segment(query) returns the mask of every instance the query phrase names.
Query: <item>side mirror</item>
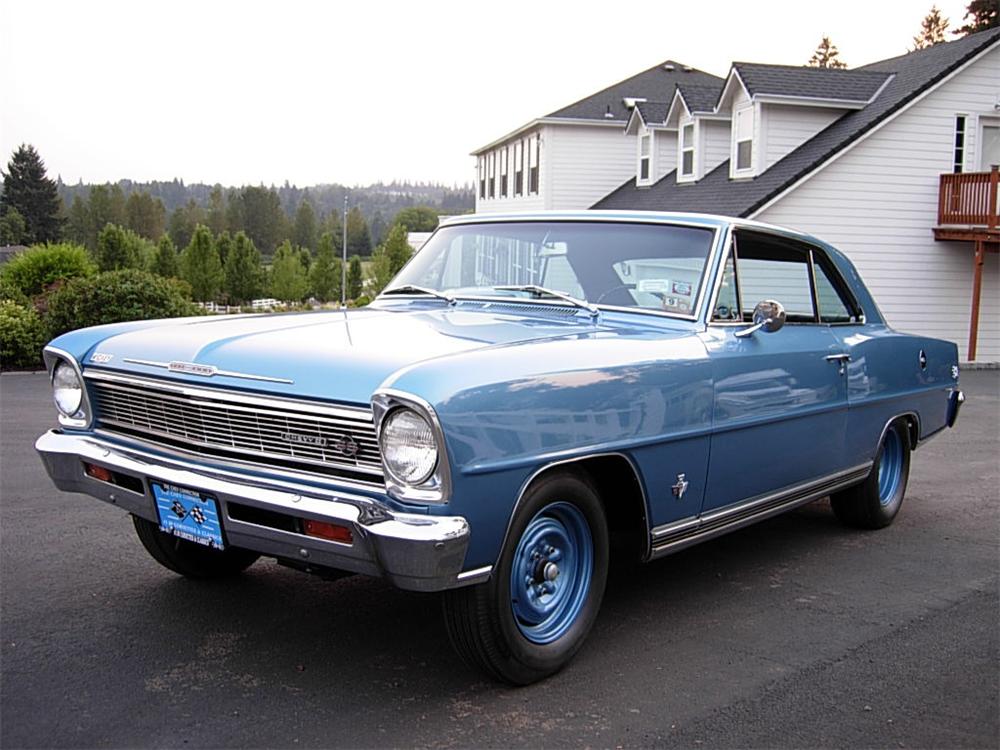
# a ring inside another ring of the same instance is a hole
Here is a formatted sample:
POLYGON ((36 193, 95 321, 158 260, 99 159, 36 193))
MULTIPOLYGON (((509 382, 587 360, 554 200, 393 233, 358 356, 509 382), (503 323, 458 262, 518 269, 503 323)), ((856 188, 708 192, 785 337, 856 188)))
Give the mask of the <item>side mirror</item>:
POLYGON ((757 304, 753 313, 753 325, 749 328, 736 332, 735 337, 749 337, 759 329, 766 333, 772 333, 781 329, 785 323, 786 313, 780 302, 773 300, 764 300, 757 304))

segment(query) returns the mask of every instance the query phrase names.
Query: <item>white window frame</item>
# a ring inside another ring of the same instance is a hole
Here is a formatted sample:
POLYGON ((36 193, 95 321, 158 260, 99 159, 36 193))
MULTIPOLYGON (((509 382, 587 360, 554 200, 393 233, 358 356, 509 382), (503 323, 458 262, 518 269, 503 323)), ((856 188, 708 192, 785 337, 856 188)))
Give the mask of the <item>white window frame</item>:
POLYGON ((961 173, 966 172, 969 141, 971 118, 968 114, 962 113, 957 113, 954 120, 953 159, 952 163, 953 173, 961 173))
POLYGON ((698 160, 698 147, 699 130, 697 120, 692 119, 686 122, 681 121, 678 131, 678 149, 677 182, 692 182, 697 180, 699 167, 698 160), (691 152, 691 173, 684 173, 684 154, 691 152), (685 138, 685 130, 690 127, 691 138, 689 145, 685 138))
POLYGON ((513 197, 520 197, 525 194, 524 175, 524 138, 515 141, 514 154, 514 176, 513 197))
POLYGON ((754 176, 756 155, 754 133, 756 114, 754 105, 752 103, 734 110, 732 117, 731 130, 732 135, 730 163, 730 176, 734 178, 741 177, 754 176), (750 143, 750 157, 749 164, 743 168, 739 166, 738 161, 740 144, 750 143), (741 139, 740 124, 745 118, 749 118, 749 124, 741 139))
POLYGON ((509 146, 504 146, 500 153, 500 184, 498 194, 500 198, 505 198, 509 197, 510 184, 509 173, 509 146))
MULTIPOLYGON (((984 155, 985 134, 984 131, 986 127, 1000 127, 1000 117, 989 115, 980 115, 977 119, 976 142, 975 146, 976 156, 976 171, 990 171, 991 165, 983 163, 984 155)), ((967 118, 966 131, 966 139, 968 136, 968 120, 967 118)))
POLYGON ((528 138, 529 155, 528 162, 528 167, 526 175, 528 183, 527 188, 527 194, 532 195, 538 195, 540 192, 540 143, 541 139, 540 134, 536 134, 528 138), (534 185, 532 185, 532 170, 536 170, 535 175, 534 185))
POLYGON ((639 132, 638 141, 638 155, 636 177, 637 185, 650 185, 654 180, 653 160, 654 146, 654 132, 648 129, 644 128, 639 132), (643 177, 643 168, 644 164, 646 168, 646 175, 643 177))

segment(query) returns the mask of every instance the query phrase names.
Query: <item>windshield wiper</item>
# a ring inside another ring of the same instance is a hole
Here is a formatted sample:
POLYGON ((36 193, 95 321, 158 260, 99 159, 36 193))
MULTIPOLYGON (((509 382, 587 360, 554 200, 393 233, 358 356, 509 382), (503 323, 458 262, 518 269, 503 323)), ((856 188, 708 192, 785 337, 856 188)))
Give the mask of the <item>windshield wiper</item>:
POLYGON ((457 300, 453 297, 444 293, 421 286, 407 284, 383 291, 380 295, 401 294, 405 294, 412 293, 429 295, 446 301, 450 305, 455 305, 457 300))
POLYGON ((560 291, 550 289, 538 285, 530 284, 523 285, 502 285, 492 287, 496 290, 503 291, 515 291, 528 292, 538 296, 550 296, 567 302, 575 306, 588 311, 592 317, 596 317, 600 314, 598 308, 590 303, 560 291))

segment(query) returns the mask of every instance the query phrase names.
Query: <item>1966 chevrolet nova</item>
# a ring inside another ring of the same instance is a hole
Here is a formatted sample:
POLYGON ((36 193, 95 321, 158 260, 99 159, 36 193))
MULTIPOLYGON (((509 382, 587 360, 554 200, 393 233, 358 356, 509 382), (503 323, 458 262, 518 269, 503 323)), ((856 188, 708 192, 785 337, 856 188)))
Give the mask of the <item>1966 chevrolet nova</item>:
POLYGON ((904 499, 912 449, 956 420, 961 401, 955 344, 891 330, 848 259, 812 236, 745 221, 698 215, 579 212, 465 217, 446 222, 369 308, 348 311, 150 321, 89 328, 60 336, 45 351, 61 427, 41 435, 36 446, 57 488, 94 495, 131 513, 139 540, 160 564, 191 579, 238 574, 262 555, 317 575, 370 574, 415 591, 442 591, 446 626, 458 653, 493 676, 519 685, 540 679, 563 667, 582 645, 597 616, 612 556, 650 560, 828 495, 840 521, 869 530, 890 525, 904 499))

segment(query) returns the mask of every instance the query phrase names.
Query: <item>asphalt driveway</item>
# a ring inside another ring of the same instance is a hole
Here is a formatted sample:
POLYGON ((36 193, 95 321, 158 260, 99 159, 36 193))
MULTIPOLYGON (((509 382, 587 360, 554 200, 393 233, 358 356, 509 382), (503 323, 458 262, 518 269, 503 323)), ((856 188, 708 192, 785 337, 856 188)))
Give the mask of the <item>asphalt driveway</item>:
POLYGON ((959 425, 915 453, 906 503, 893 527, 865 534, 840 527, 824 501, 646 566, 615 573, 599 621, 584 650, 565 672, 539 685, 514 690, 484 681, 460 663, 447 642, 436 596, 397 591, 377 580, 355 577, 329 583, 262 561, 233 583, 194 583, 170 574, 145 556, 124 513, 89 498, 54 491, 33 449, 34 438, 55 421, 44 375, 8 374, 0 378, 0 738, 3 747, 354 747, 367 746, 524 747, 643 746, 722 747, 998 747, 1000 743, 1000 648, 998 640, 1000 565, 1000 371, 963 372, 967 401, 959 425))

